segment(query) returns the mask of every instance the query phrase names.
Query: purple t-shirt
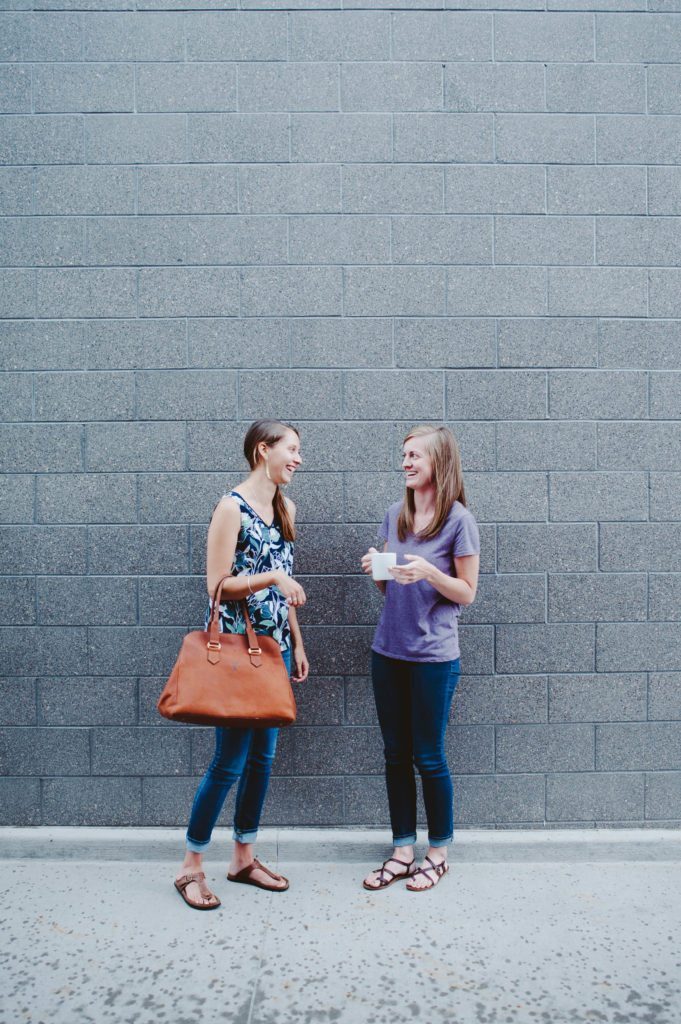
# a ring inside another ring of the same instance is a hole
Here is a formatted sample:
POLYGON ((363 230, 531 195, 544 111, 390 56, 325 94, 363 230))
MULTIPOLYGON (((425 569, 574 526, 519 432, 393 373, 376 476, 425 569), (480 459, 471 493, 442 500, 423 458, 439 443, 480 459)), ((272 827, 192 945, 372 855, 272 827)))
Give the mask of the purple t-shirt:
MULTIPOLYGON (((431 584, 424 580, 402 585, 393 579, 385 583, 384 605, 374 638, 373 650, 387 657, 418 662, 441 662, 459 658, 457 619, 461 606, 441 595, 431 584)), ((402 505, 401 501, 389 506, 378 536, 387 541, 387 550, 397 553, 397 564, 410 564, 404 559, 405 554, 419 555, 447 574, 456 577, 454 557, 480 554, 479 530, 472 513, 458 501, 454 503, 440 533, 426 541, 410 532, 402 543, 397 536, 397 520, 402 505)))

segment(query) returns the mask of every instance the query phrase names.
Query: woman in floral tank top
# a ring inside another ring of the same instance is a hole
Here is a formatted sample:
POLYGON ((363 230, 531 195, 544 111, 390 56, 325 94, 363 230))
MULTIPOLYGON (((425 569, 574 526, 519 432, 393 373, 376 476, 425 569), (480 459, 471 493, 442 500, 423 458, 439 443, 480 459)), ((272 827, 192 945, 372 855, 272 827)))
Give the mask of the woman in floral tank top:
MULTIPOLYGON (((261 420, 251 424, 244 441, 244 452, 252 473, 236 488, 221 498, 213 513, 207 541, 207 591, 212 596, 220 578, 232 573, 222 586, 219 620, 221 632, 246 633, 241 600, 246 599, 255 632, 276 638, 293 681, 301 682, 308 677, 309 668, 295 611, 307 600, 302 587, 292 578, 295 505, 281 492, 301 463, 300 438, 294 427, 277 421, 261 420)), ((185 858, 174 884, 188 905, 206 911, 220 906, 220 900, 208 889, 201 860, 231 785, 238 781, 233 833, 234 847, 227 879, 275 891, 287 890, 289 882, 254 859, 253 848, 275 754, 278 728, 217 727, 215 755, 196 791, 187 832, 185 858)), ((210 598, 205 620, 207 626, 212 604, 210 598)))

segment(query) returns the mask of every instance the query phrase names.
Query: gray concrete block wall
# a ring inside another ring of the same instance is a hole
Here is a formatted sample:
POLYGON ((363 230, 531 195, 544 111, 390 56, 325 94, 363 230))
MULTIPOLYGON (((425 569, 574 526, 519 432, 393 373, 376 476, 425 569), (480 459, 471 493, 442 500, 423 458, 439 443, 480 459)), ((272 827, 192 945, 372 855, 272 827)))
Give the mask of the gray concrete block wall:
POLYGON ((459 827, 681 825, 681 67, 681 8, 667 0, 625 0, 588 5, 576 0, 449 0, 445 3, 234 0, 6 0, 0 6, 0 378, 1 525, 0 821, 13 824, 181 825, 212 748, 211 730, 168 724, 154 707, 183 635, 203 616, 206 523, 215 502, 242 474, 241 437, 251 418, 285 416, 301 428, 305 464, 293 487, 301 519, 295 566, 311 598, 302 617, 314 678, 298 691, 299 723, 283 733, 265 820, 282 825, 386 825, 387 811, 367 655, 381 599, 358 571, 358 557, 374 539, 386 505, 400 495, 400 440, 414 421, 449 422, 460 439, 470 505, 481 525, 482 572, 477 600, 460 618, 463 670, 448 735, 459 827))

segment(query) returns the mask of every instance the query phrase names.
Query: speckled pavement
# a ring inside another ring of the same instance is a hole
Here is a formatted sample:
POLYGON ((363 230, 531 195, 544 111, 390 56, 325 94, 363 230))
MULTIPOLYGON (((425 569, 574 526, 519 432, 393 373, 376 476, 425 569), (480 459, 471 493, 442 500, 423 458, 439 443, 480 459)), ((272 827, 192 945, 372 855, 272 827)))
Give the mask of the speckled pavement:
POLYGON ((361 889, 362 874, 375 865, 376 839, 364 846, 373 859, 361 860, 362 842, 340 843, 344 860, 329 859, 330 846, 321 847, 320 859, 286 860, 287 843, 279 844, 279 867, 292 881, 288 893, 272 894, 227 882, 218 849, 207 863, 207 877, 224 903, 217 911, 199 913, 186 907, 172 885, 176 863, 169 860, 124 860, 119 845, 114 859, 100 859, 104 846, 89 860, 32 849, 23 859, 15 841, 2 865, 0 1021, 4 1024, 105 1024, 229 1022, 233 1024, 392 1024, 411 1020, 440 1024, 574 1024, 582 1021, 621 1024, 678 1024, 681 1019, 681 864, 678 840, 661 851, 644 835, 640 846, 625 843, 619 852, 639 859, 617 859, 617 843, 597 846, 571 832, 563 845, 539 839, 508 847, 508 834, 500 837, 499 858, 493 858, 495 832, 485 846, 465 841, 452 849, 452 871, 432 893, 411 894, 399 883, 376 895, 361 889), (584 859, 575 857, 581 841, 584 859))

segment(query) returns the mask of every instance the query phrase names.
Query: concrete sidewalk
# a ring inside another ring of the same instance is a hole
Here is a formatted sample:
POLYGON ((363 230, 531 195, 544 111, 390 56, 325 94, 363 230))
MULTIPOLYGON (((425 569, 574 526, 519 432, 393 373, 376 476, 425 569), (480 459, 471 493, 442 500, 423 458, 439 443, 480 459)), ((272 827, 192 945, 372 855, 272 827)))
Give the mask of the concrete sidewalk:
POLYGON ((361 889, 361 877, 389 853, 387 833, 265 830, 257 853, 290 877, 291 890, 275 895, 225 881, 224 873, 228 842, 220 829, 206 860, 207 877, 224 903, 219 910, 201 914, 187 909, 171 885, 184 835, 181 830, 71 829, 0 829, 3 880, 0 1021, 139 1024, 225 1021, 231 1024, 391 1024, 412 1019, 445 1024, 557 1024, 592 1021, 620 1024, 677 1024, 681 1017, 681 832, 668 830, 459 832, 450 853, 451 872, 432 893, 410 894, 401 883, 375 895, 361 889))

